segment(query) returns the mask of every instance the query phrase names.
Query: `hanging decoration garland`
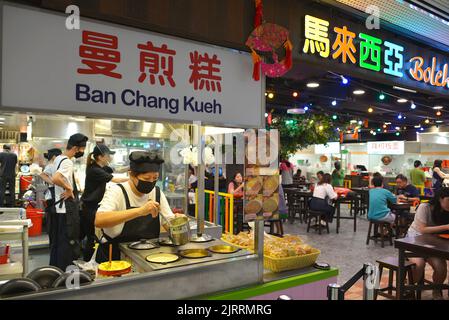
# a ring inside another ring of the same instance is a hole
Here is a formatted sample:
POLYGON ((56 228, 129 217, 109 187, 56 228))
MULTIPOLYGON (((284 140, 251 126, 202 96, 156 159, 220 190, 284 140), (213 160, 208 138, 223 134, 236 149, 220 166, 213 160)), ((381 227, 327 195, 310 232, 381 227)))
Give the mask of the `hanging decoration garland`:
POLYGON ((263 74, 273 78, 282 76, 292 68, 292 51, 293 47, 289 37, 289 32, 285 27, 270 23, 263 23, 263 6, 261 0, 255 0, 256 12, 254 19, 254 30, 248 38, 245 44, 252 50, 252 57, 254 66, 253 71, 253 78, 256 82, 260 80, 260 71, 262 70, 263 74), (273 63, 265 63, 256 51, 265 52, 271 52, 273 63), (279 61, 279 57, 275 51, 281 47, 285 47, 285 58, 281 61, 279 61))

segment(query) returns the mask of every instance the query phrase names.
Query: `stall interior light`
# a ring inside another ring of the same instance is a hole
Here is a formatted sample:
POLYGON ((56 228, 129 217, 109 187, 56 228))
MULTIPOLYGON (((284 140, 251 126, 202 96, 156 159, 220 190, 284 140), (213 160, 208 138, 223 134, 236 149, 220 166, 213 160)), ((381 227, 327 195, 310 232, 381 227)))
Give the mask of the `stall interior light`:
POLYGON ((402 98, 401 98, 396 101, 399 103, 405 103, 409 100, 402 98))
POLYGON ((414 128, 421 128, 421 125, 415 125, 414 128))
POLYGON ((359 90, 354 90, 353 93, 355 95, 361 95, 365 94, 365 91, 361 89, 357 89, 359 90))
POLYGON ((307 87, 310 88, 315 88, 319 87, 319 83, 315 82, 309 82, 308 84, 307 82, 307 87))
POLYGON ((274 97, 274 93, 270 92, 269 94, 268 92, 268 97, 269 99, 273 99, 274 97))
POLYGON ((295 91, 295 93, 294 91, 292 95, 295 99, 296 98, 299 96, 299 93, 295 91))
POLYGON ((393 86, 393 89, 407 92, 416 93, 418 92, 415 90, 405 88, 397 86, 393 86))
POLYGON ((287 112, 289 114, 304 114, 305 112, 305 107, 304 109, 300 108, 290 108, 292 109, 288 109, 287 112))
POLYGON ((4 117, 0 117, 0 121, 4 121, 6 119, 4 117))
POLYGON ((443 121, 441 120, 437 120, 436 123, 443 123, 443 121))

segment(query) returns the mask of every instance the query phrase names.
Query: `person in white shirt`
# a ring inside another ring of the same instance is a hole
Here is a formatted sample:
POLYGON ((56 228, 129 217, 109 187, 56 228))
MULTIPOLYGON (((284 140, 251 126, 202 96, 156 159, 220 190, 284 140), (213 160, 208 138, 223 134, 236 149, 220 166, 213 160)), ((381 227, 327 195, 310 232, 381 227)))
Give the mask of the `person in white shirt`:
POLYGON ((334 190, 331 184, 331 179, 332 179, 330 174, 327 173, 322 176, 322 179, 318 183, 314 189, 313 196, 310 201, 309 206, 311 210, 323 212, 326 216, 328 222, 332 222, 333 217, 335 212, 335 208, 332 204, 332 200, 337 199, 338 195, 334 190))
POLYGON ((54 235, 50 231, 55 229, 51 229, 51 224, 56 222, 56 211, 54 206, 55 200, 55 189, 52 178, 55 170, 54 161, 62 152, 60 149, 55 148, 47 151, 43 156, 49 161, 40 176, 48 185, 48 189, 45 193, 46 206, 47 206, 45 211, 46 217, 47 227, 49 234, 49 243, 51 244, 53 240, 54 235))
POLYGON ((74 166, 72 158, 80 158, 84 156, 84 151, 89 138, 80 133, 76 133, 69 138, 66 149, 64 153, 55 158, 54 163, 54 173, 52 176, 52 180, 55 186, 55 191, 56 223, 51 224, 51 231, 54 236, 50 249, 50 265, 58 267, 63 270, 66 270, 67 266, 72 265, 74 260, 78 259, 80 255, 80 243, 79 238, 80 224, 78 191, 74 181, 74 166))
POLYGON ((138 241, 141 239, 154 239, 159 237, 162 222, 159 216, 161 213, 168 221, 175 216, 169 206, 168 202, 165 196, 155 184, 159 178, 160 166, 164 161, 152 153, 140 151, 136 151, 131 153, 129 157, 130 163, 129 181, 123 184, 114 185, 107 190, 101 202, 95 218, 95 226, 102 229, 103 236, 102 236, 95 260, 100 263, 108 260, 108 250, 110 244, 112 244, 112 260, 119 260, 120 256, 119 243, 138 241))

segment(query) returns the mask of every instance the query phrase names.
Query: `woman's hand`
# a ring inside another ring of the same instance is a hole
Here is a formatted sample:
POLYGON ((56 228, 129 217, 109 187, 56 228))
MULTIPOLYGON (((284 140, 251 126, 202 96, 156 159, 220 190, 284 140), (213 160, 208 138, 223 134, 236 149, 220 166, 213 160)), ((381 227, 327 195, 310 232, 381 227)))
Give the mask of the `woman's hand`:
POLYGON ((149 200, 146 204, 141 207, 140 208, 139 212, 139 216, 146 216, 150 214, 154 218, 158 217, 160 205, 159 203, 152 200, 149 200))

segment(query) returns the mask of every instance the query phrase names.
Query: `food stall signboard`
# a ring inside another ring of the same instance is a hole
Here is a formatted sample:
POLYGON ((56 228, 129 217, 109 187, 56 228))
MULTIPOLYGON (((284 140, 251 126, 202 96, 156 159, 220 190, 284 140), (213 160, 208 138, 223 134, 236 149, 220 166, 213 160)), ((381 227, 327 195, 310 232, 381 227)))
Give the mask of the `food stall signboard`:
POLYGON ((369 155, 403 155, 405 150, 404 141, 385 141, 381 142, 368 142, 367 145, 367 151, 369 155))
POLYGON ((167 121, 183 122, 200 121, 204 124, 246 128, 260 128, 264 126, 264 82, 252 81, 252 62, 250 54, 209 45, 88 19, 81 17, 80 30, 69 30, 64 26, 67 16, 43 10, 5 4, 3 8, 2 49, 2 74, 1 101, 2 107, 27 111, 59 112, 69 114, 78 114, 167 121))
POLYGON ((340 152, 340 143, 338 142, 330 142, 325 145, 323 144, 319 145, 315 145, 315 154, 339 154, 340 152))

